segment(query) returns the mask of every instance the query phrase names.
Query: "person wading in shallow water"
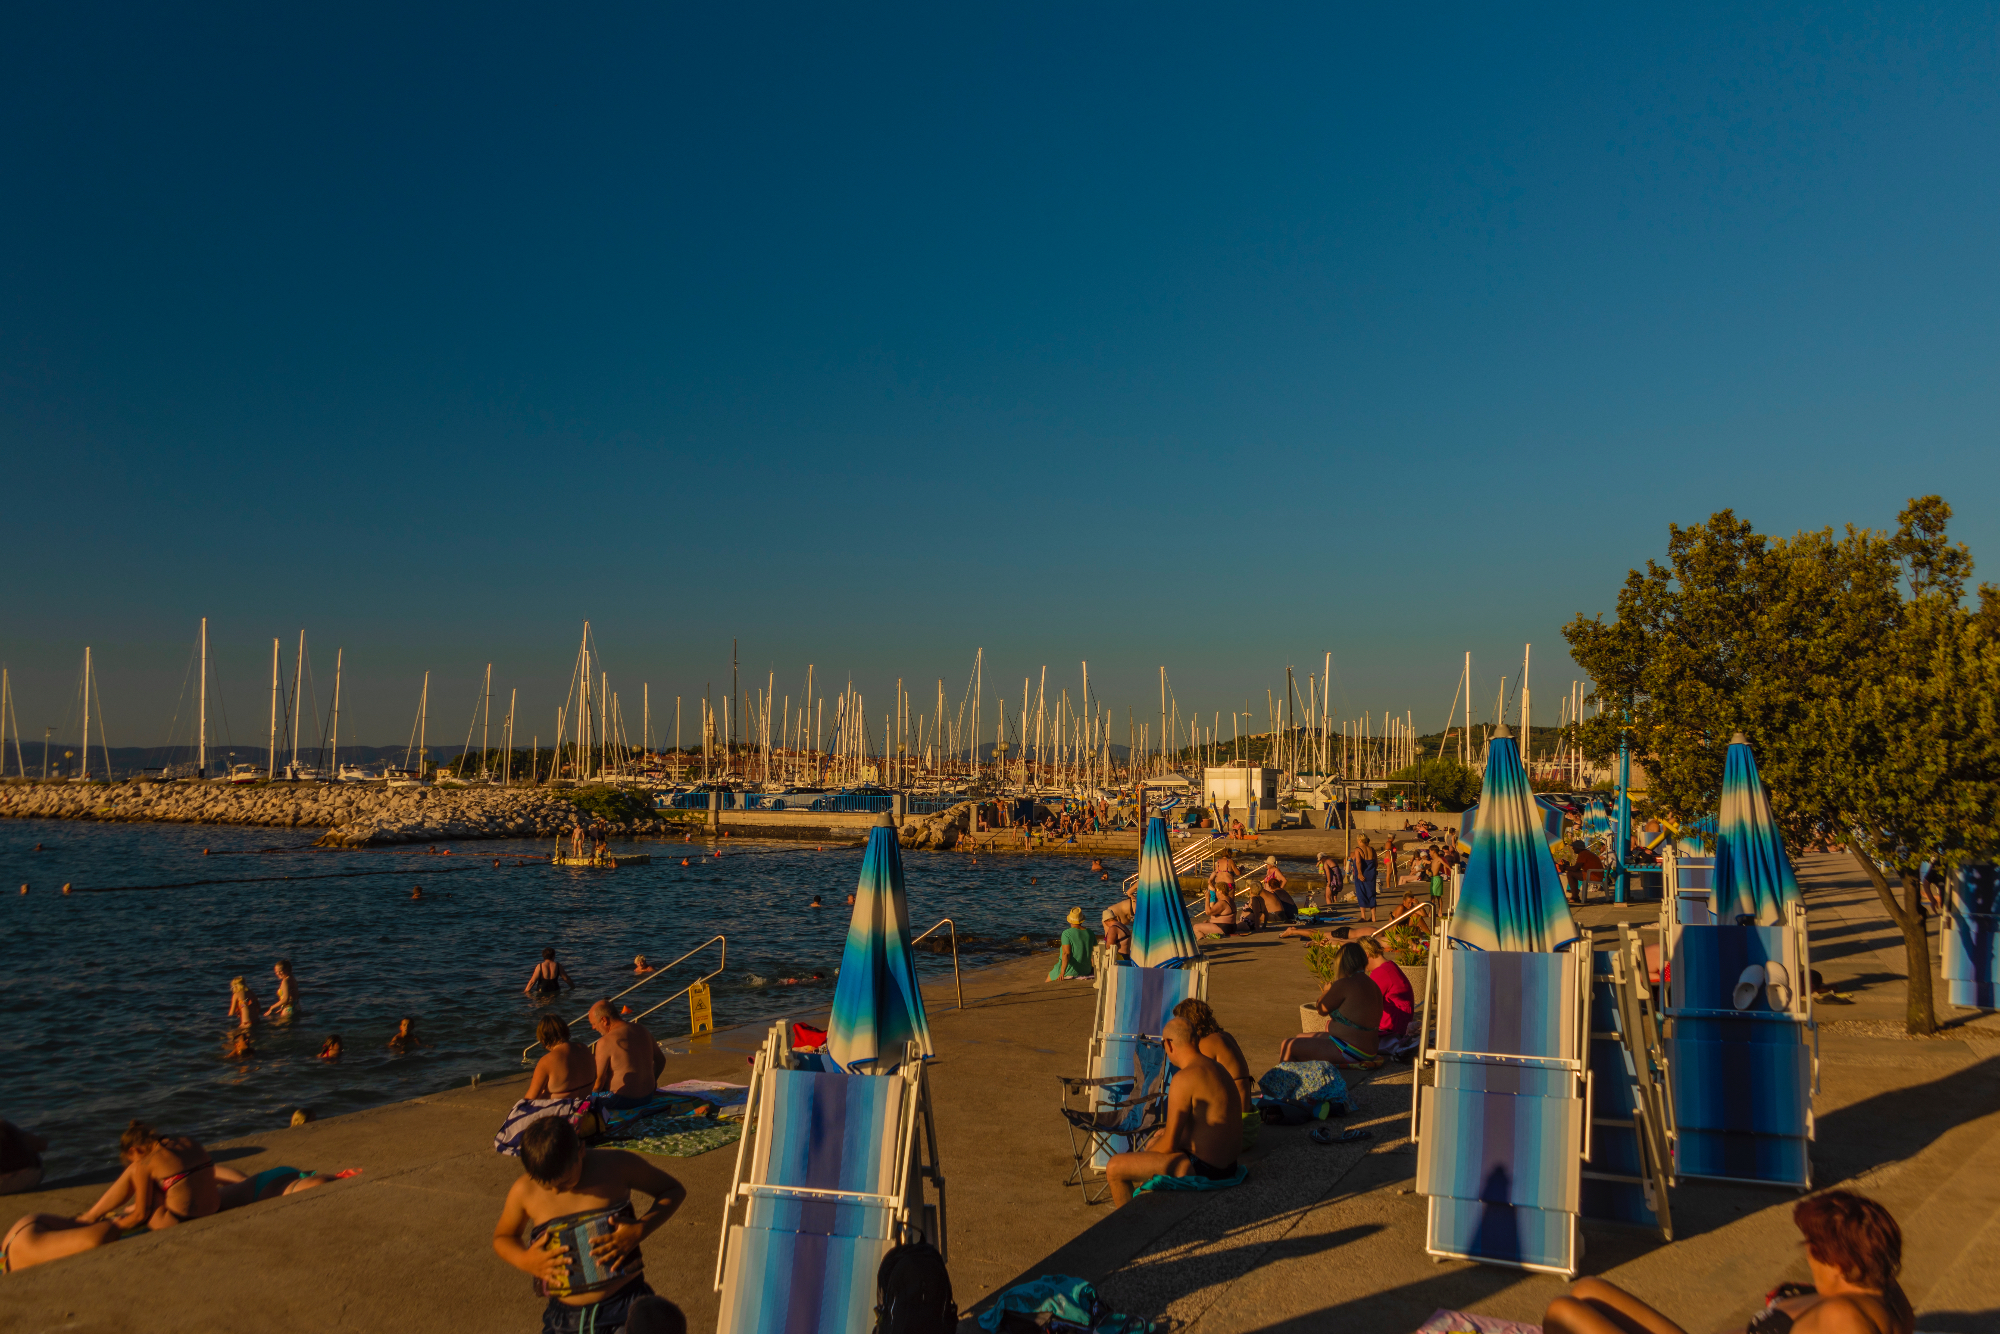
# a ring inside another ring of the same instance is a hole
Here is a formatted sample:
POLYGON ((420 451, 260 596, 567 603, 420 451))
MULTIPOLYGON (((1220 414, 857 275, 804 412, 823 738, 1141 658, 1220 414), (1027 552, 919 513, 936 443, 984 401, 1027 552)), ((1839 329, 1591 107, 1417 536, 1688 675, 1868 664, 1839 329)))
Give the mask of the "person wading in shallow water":
POLYGON ((572 991, 576 985, 563 966, 556 961, 556 952, 551 948, 544 948, 542 959, 536 966, 524 990, 524 994, 539 1000, 552 999, 561 992, 565 984, 572 991))

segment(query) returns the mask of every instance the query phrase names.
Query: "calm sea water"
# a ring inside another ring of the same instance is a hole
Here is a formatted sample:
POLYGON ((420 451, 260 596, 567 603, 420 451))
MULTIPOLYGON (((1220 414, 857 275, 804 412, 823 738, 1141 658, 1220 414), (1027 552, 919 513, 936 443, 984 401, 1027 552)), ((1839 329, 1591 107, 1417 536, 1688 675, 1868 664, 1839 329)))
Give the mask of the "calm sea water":
MULTIPOLYGON (((437 845, 453 854, 309 849, 312 833, 235 828, 0 820, 0 1070, 0 1115, 50 1136, 49 1176, 114 1165, 117 1135, 130 1117, 213 1139, 283 1126, 296 1106, 329 1116, 435 1091, 517 1066, 542 1010, 520 993, 544 946, 553 946, 579 986, 553 1008, 566 1019, 630 983, 635 953, 662 963, 717 932, 728 935, 728 971, 715 982, 716 1023, 726 1026, 821 1008, 830 1002, 860 851, 726 841, 720 860, 697 844, 644 843, 653 865, 609 871, 514 864, 549 844, 482 842, 437 845), (276 997, 273 961, 293 960, 303 1009, 294 1023, 259 1022, 250 1059, 225 1059, 231 977, 244 975, 264 1005, 276 997), (414 1015, 425 1049, 398 1057, 385 1047, 400 1015, 414 1015), (315 1059, 321 1041, 338 1032, 346 1053, 336 1066, 315 1059), (782 985, 820 970, 825 981, 782 985)), ((1114 862, 1108 886, 1078 858, 904 852, 910 912, 918 930, 947 915, 955 918, 967 967, 1023 950, 1023 934, 1045 946, 1079 903, 1092 921, 1131 866, 1114 862)), ((712 966, 713 951, 633 996, 666 995, 712 966)), ((648 1024, 663 1039, 686 1033, 686 1003, 677 1002, 648 1024)), ((949 975, 950 955, 920 957, 926 976, 949 975)))

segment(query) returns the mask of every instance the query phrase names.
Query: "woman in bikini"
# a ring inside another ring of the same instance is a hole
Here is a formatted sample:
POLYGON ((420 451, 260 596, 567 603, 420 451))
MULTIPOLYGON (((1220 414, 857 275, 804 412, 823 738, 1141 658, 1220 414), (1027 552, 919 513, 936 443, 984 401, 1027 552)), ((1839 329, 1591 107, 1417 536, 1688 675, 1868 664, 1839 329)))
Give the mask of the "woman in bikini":
POLYGON ((290 960, 279 960, 272 969, 278 978, 276 999, 273 1004, 264 1010, 264 1017, 268 1018, 275 1015, 282 1021, 289 1021, 297 1016, 297 1000, 296 985, 290 960))
POLYGON ((1236 934, 1238 926, 1235 893, 1235 865, 1228 857, 1224 856, 1217 859, 1208 882, 1207 920, 1195 923, 1193 929, 1197 938, 1214 936, 1225 937, 1236 934))
MULTIPOLYGON (((1877 1202, 1847 1191, 1837 1190, 1807 1198, 1794 1207, 1793 1221, 1803 1235, 1812 1285, 1784 1284, 1767 1298, 1765 1309, 1748 1323, 1748 1334, 1912 1334, 1915 1315, 1898 1281, 1902 1252, 1901 1229, 1889 1211, 1877 1202)), ((1547 1308, 1542 1327, 1551 1334, 1684 1334, 1682 1327, 1634 1296, 1599 1278, 1581 1279, 1547 1308)))
POLYGON ((249 988, 244 978, 239 976, 231 980, 231 999, 228 1015, 239 1021, 238 1026, 247 1030, 254 1026, 257 1013, 257 997, 249 988))
POLYGON ((77 1219, 86 1224, 108 1219, 127 1229, 142 1227, 157 1230, 214 1213, 220 1206, 220 1195, 214 1166, 204 1146, 190 1137, 179 1135, 160 1136, 150 1125, 134 1119, 120 1138, 120 1157, 127 1169, 93 1206, 77 1219))
POLYGON ((1380 1023, 1384 1001, 1380 988, 1367 976, 1369 959, 1358 943, 1343 944, 1336 957, 1335 978, 1324 987, 1315 1007, 1329 1018, 1329 1030, 1323 1034, 1301 1034, 1288 1040, 1281 1046, 1279 1061, 1319 1060, 1350 1067, 1373 1068, 1386 1062, 1379 1050, 1380 1023))

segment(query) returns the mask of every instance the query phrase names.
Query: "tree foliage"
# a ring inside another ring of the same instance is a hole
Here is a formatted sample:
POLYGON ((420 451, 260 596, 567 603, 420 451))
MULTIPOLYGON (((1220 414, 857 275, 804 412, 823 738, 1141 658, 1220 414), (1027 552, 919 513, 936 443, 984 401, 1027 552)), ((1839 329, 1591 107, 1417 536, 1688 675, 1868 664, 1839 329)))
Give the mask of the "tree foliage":
POLYGON ((1936 496, 1911 500, 1894 535, 1848 527, 1769 539, 1725 510, 1690 528, 1670 527, 1666 561, 1629 574, 1613 622, 1579 616, 1565 631, 1574 659, 1591 674, 1606 711, 1581 728, 1585 752, 1601 760, 1615 753, 1621 729, 1651 776, 1651 798, 1668 816, 1685 820, 1717 809, 1728 738, 1739 729, 1752 741, 1776 819, 1795 848, 1821 820, 1847 842, 1904 937, 1910 969, 1908 1027, 1922 1033, 1936 1027, 1917 873, 1926 859, 1950 865, 1991 857, 2000 840, 2000 766, 1992 712, 2000 671, 2000 593, 1984 585, 1976 612, 1963 604, 1971 553, 1946 537, 1950 506, 1936 496))
POLYGON ((1426 795, 1441 811, 1461 811, 1478 800, 1481 789, 1481 779, 1478 773, 1450 757, 1426 758, 1391 775, 1395 781, 1424 781, 1426 795))

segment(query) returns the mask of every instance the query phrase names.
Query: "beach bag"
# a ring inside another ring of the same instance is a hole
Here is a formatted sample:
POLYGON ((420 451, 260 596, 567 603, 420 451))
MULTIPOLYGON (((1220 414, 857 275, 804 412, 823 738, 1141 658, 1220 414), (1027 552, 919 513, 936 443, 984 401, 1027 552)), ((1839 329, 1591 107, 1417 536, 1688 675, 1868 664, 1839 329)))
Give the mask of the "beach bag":
POLYGON ((894 1246, 884 1257, 878 1269, 875 1334, 953 1334, 959 1321, 946 1265, 940 1252, 925 1239, 894 1246))

